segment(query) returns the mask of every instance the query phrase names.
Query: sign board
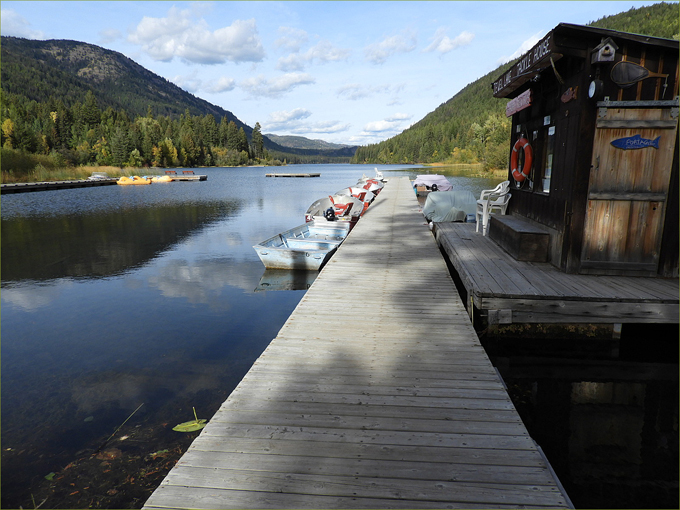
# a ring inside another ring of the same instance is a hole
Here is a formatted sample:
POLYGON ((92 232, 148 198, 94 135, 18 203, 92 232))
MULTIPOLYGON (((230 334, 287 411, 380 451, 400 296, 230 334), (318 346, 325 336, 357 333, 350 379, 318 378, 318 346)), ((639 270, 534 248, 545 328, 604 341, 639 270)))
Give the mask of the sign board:
POLYGON ((511 92, 532 78, 534 73, 538 73, 546 64, 550 62, 550 57, 554 50, 553 33, 551 32, 542 39, 530 50, 521 57, 519 61, 502 76, 492 83, 493 93, 494 97, 504 97, 511 92))
POLYGON ((509 117, 518 112, 530 106, 531 106, 532 97, 532 93, 531 89, 529 89, 507 103, 506 108, 506 116, 509 117))

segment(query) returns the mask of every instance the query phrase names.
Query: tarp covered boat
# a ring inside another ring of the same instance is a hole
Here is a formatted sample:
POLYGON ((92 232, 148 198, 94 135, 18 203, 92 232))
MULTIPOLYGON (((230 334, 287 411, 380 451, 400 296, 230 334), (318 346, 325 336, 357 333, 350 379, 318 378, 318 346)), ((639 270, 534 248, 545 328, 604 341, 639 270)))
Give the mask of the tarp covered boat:
POLYGON ((468 221, 468 216, 475 217, 476 207, 476 198, 470 191, 464 190, 457 190, 453 191, 445 191, 428 194, 422 212, 426 219, 433 222, 463 222, 468 221))
POLYGON ((350 229, 349 222, 338 221, 332 222, 319 222, 313 221, 298 226, 274 236, 253 246, 261 260, 267 269, 292 269, 319 270, 324 262, 329 258, 346 237, 350 229))
POLYGON ((415 189, 417 195, 425 195, 432 191, 449 191, 453 189, 453 186, 445 176, 436 174, 430 175, 418 175, 413 182, 413 186, 415 189))

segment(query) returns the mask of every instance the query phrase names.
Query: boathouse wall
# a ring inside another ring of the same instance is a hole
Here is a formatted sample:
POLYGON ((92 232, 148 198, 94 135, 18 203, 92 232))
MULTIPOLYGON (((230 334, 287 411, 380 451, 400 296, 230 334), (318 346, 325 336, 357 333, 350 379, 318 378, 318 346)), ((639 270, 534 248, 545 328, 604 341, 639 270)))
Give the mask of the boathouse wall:
MULTIPOLYGON (((522 183, 513 177, 512 168, 508 170, 512 196, 508 212, 550 232, 550 263, 569 273, 656 276, 678 276, 678 41, 561 23, 492 85, 494 96, 511 98, 506 114, 512 117, 511 148, 522 135, 530 142, 534 161, 522 183), (636 137, 652 141, 661 135, 660 146, 624 150, 611 145, 612 141, 636 137), (611 72, 619 62, 631 62, 638 66, 619 65, 616 72, 611 72), (648 77, 639 80, 636 72, 648 73, 648 77)), ((519 165, 524 163, 524 151, 519 149, 519 165)))

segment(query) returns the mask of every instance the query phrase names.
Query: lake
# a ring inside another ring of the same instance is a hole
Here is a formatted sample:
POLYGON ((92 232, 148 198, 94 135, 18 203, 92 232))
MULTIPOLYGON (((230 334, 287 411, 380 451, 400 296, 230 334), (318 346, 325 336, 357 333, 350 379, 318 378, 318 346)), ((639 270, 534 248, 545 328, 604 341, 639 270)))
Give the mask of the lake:
MULTIPOLYGON (((30 496, 45 492, 45 477, 94 452, 129 417, 111 443, 126 456, 143 461, 144 453, 186 447, 194 436, 171 431, 172 426, 193 419, 193 407, 200 418, 210 418, 278 332, 303 295, 305 290, 268 291, 264 268, 251 246, 266 238, 304 222, 304 211, 317 199, 356 183, 362 175, 375 176, 374 165, 300 165, 274 168, 208 168, 195 171, 208 176, 207 181, 159 183, 148 186, 114 186, 2 195, 2 507, 34 507, 30 496), (322 173, 319 178, 266 178, 269 172, 322 173)), ((460 175, 449 179, 478 196, 482 189, 493 188, 499 180, 460 175)), ((405 165, 378 165, 386 177, 441 172, 405 165)), ((140 504, 129 493, 109 501, 110 506, 140 504)), ((302 277, 302 290, 312 283, 314 274, 302 277)), ((158 484, 162 478, 148 477, 149 482, 158 484)))

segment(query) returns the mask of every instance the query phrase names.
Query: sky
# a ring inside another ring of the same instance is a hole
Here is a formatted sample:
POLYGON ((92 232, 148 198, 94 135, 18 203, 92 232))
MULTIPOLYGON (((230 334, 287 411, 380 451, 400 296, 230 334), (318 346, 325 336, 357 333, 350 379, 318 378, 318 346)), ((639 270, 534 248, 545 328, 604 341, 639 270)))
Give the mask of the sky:
POLYGON ((365 145, 388 139, 414 124, 465 87, 510 60, 523 54, 559 23, 587 24, 603 17, 653 4, 659 1, 318 1, 217 1, 213 2, 117 1, 1 1, 1 35, 35 39, 66 39, 90 43, 121 53, 192 94, 229 111, 252 128, 259 121, 263 133, 301 136, 340 144, 365 145))

